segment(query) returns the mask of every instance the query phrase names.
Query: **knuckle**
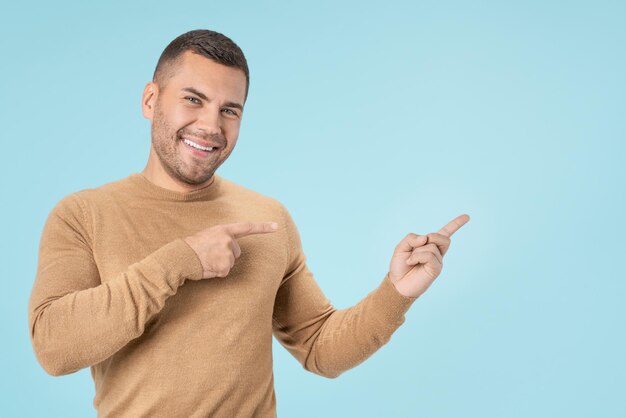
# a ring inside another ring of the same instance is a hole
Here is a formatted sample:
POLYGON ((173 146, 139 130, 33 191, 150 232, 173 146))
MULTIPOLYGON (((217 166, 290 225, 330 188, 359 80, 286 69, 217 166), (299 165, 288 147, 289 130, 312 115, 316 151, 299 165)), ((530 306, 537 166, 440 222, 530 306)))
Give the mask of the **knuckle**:
POLYGON ((228 272, 228 271, 230 268, 230 263, 227 261, 223 261, 219 263, 217 267, 217 270, 221 272, 228 272))
POLYGON ((431 236, 439 241, 443 242, 447 242, 450 241, 450 238, 445 236, 445 235, 435 232, 434 233, 430 233, 429 236, 431 236))

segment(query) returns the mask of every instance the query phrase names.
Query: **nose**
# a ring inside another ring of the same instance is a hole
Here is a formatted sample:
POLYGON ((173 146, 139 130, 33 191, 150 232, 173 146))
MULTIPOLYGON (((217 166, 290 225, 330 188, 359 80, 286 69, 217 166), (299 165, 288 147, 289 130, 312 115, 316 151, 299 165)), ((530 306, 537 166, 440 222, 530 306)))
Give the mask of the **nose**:
POLYGON ((207 106, 200 114, 198 118, 197 125, 198 128, 208 135, 214 135, 221 134, 221 120, 220 109, 213 106, 207 106))

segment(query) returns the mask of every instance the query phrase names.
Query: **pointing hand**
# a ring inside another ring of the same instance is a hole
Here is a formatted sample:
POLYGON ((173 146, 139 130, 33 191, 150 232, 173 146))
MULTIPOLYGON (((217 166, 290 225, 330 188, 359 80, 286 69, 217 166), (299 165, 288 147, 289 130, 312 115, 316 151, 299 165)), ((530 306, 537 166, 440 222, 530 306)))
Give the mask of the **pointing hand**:
POLYGON ((234 265, 235 261, 241 254, 241 250, 236 239, 252 234, 267 233, 275 232, 277 229, 272 227, 273 222, 247 221, 234 223, 218 225, 204 229, 184 239, 196 253, 201 261, 203 268, 203 274, 202 279, 217 277, 225 277, 230 271, 234 265))
POLYGON ((443 258, 450 245, 450 236, 470 220, 469 215, 465 214, 455 218, 437 232, 421 236, 410 232, 396 247, 390 265, 389 277, 400 294, 409 297, 418 297, 425 292, 441 271, 443 258))

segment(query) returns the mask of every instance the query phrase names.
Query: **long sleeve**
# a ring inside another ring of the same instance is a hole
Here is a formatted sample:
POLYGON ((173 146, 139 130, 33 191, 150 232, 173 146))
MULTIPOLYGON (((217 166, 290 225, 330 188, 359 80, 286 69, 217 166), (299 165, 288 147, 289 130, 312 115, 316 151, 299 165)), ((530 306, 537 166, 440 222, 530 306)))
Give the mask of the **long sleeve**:
POLYGON ((295 224, 286 209, 281 204, 286 230, 289 237, 289 262, 283 279, 277 292, 273 316, 273 333, 278 340, 302 365, 306 370, 329 378, 336 378, 345 371, 356 366, 364 361, 390 340, 393 333, 406 320, 404 315, 417 298, 407 297, 399 293, 386 274, 380 285, 355 305, 346 309, 336 309, 324 295, 306 264, 306 257, 302 249, 300 236, 295 224))
POLYGON ((162 309, 167 298, 175 294, 186 278, 201 278, 202 266, 193 249, 181 238, 172 241, 164 245, 143 259, 131 265, 120 274, 105 281, 101 280, 93 255, 90 222, 83 200, 75 193, 62 199, 51 211, 45 223, 40 243, 37 273, 30 297, 28 312, 31 341, 37 359, 47 373, 56 376, 72 373, 105 360, 133 339, 143 334, 146 323, 162 309))

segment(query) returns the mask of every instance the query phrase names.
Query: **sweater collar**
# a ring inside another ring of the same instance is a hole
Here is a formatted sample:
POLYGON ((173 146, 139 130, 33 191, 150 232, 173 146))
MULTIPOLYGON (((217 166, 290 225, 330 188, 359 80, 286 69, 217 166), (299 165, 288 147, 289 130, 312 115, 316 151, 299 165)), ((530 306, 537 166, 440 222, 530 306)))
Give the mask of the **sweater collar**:
POLYGON ((193 191, 185 192, 175 191, 158 186, 150 181, 142 172, 134 172, 128 177, 130 181, 152 197, 159 200, 172 201, 196 201, 211 200, 215 198, 221 188, 222 178, 214 173, 213 179, 209 185, 193 191))

